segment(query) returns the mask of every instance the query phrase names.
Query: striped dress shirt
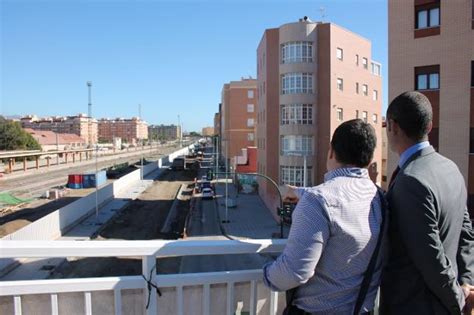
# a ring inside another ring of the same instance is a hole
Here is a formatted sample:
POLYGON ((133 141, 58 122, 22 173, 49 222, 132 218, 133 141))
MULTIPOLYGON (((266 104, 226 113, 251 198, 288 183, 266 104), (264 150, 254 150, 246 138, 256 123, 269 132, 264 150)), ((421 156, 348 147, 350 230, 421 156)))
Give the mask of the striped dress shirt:
MULTIPOLYGON (((381 201, 377 194, 377 188, 369 178, 367 169, 357 168, 339 168, 326 174, 324 183, 315 187, 298 189, 300 200, 292 215, 292 223, 286 247, 281 255, 274 261, 264 265, 264 283, 273 291, 282 291, 298 287, 293 304, 304 310, 313 314, 352 314, 363 278, 376 245, 382 220, 381 201)), ((373 309, 380 280, 383 251, 381 247, 378 261, 361 312, 367 312, 373 309)))

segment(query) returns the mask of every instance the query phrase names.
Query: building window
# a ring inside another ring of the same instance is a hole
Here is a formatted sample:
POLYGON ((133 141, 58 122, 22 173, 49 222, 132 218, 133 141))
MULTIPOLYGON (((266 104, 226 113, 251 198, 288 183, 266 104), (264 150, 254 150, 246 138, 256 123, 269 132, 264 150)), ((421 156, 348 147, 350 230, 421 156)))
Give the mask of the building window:
POLYGON ((281 137, 281 155, 287 156, 296 155, 313 155, 313 136, 299 135, 286 135, 281 137))
POLYGON ((415 67, 415 90, 424 90, 439 89, 439 65, 433 66, 415 67))
POLYGON ((254 133, 248 133, 247 136, 248 141, 254 141, 254 133))
POLYGON ((313 123, 313 108, 311 104, 291 104, 287 105, 281 105, 280 122, 281 125, 291 125, 302 124, 304 125, 313 123))
POLYGON ((312 42, 289 42, 281 45, 281 63, 285 64, 288 63, 294 63, 313 62, 312 42))
POLYGON ((341 108, 337 108, 337 120, 339 121, 343 121, 343 109, 341 108))
POLYGON ((356 113, 355 118, 358 119, 359 117, 359 110, 356 110, 356 113))
POLYGON ((359 63, 359 56, 357 53, 355 56, 355 63, 358 67, 359 63))
POLYGON ((372 74, 379 76, 381 76, 381 65, 377 63, 371 62, 371 70, 372 74))
MULTIPOLYGON (((286 184, 300 187, 304 185, 304 178, 303 174, 304 170, 303 166, 281 166, 280 171, 281 184, 286 184)), ((311 173, 312 167, 307 167, 306 172, 307 182, 307 186, 312 186, 311 173)))
POLYGON ((337 89, 341 91, 343 91, 343 79, 341 78, 337 78, 337 89))
POLYGON ((359 84, 360 83, 356 82, 356 94, 359 94, 359 84))
POLYGON ((253 99, 254 97, 254 91, 252 90, 248 90, 247 93, 249 99, 253 99))
POLYGON ((362 120, 366 123, 367 123, 368 117, 368 113, 367 111, 363 111, 362 114, 362 120))
POLYGON ((431 27, 436 27, 440 25, 440 10, 439 3, 437 3, 435 7, 430 8, 426 8, 426 6, 421 6, 418 8, 416 8, 416 19, 415 28, 417 29, 421 29, 431 27))
POLYGON ((337 59, 342 60, 343 60, 343 49, 339 48, 337 48, 337 59))
POLYGON ((373 100, 376 101, 378 100, 378 91, 377 90, 373 90, 373 100))
POLYGON ((368 85, 364 84, 363 87, 363 94, 364 96, 368 96, 368 85))
POLYGON ((362 61, 363 67, 364 69, 368 69, 368 59, 364 57, 363 59, 362 57, 362 61))
POLYGON ((288 73, 281 76, 281 84, 282 94, 313 94, 313 77, 311 73, 288 73))
POLYGON ((373 114, 372 116, 372 120, 375 125, 378 121, 378 115, 377 114, 373 114))
POLYGON ((252 113, 254 112, 254 104, 247 104, 247 112, 252 113))
POLYGON ((247 118, 247 126, 250 127, 254 127, 254 120, 253 118, 249 118, 248 120, 247 118))

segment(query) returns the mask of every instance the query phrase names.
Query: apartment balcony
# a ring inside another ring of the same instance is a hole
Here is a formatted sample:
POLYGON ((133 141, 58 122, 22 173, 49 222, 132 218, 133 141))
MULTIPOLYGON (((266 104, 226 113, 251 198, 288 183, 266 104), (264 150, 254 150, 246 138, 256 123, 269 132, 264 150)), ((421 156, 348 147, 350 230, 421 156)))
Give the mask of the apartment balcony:
POLYGON ((284 293, 272 292, 262 284, 262 269, 160 275, 155 272, 156 258, 205 255, 258 254, 279 253, 284 249, 285 240, 254 240, 154 241, 91 241, 87 242, 69 241, 0 241, 0 259, 87 257, 142 257, 142 275, 94 278, 82 278, 47 280, 9 281, 0 282, 0 314, 180 314, 280 314, 285 304, 284 293), (158 287, 162 295, 159 297, 154 285, 158 287))

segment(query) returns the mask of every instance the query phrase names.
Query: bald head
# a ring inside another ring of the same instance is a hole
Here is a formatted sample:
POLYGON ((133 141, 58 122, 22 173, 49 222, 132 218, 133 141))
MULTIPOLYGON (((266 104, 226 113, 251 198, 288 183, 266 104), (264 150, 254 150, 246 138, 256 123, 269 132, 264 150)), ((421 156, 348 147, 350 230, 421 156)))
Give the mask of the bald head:
POLYGON ((433 115, 431 105, 427 97, 421 93, 414 91, 409 92, 405 92, 396 97, 390 104, 387 110, 387 121, 392 120, 396 122, 408 138, 414 142, 418 142, 426 139, 428 134, 431 130, 431 124, 433 115))

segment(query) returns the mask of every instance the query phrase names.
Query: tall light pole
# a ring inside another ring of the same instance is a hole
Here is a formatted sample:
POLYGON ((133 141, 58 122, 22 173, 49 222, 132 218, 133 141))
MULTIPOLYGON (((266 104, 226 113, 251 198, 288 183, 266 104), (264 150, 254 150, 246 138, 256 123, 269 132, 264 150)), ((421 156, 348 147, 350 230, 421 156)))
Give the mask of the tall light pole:
POLYGON ((178 113, 178 129, 179 127, 178 131, 179 135, 178 133, 179 141, 179 147, 181 147, 182 143, 181 144, 182 140, 182 132, 181 127, 180 116, 178 113))
POLYGON ((87 81, 88 93, 88 138, 89 146, 93 145, 92 144, 92 108, 91 93, 92 81, 87 81))
MULTIPOLYGON (((88 93, 88 136, 89 146, 92 147, 92 106, 91 93, 92 81, 87 81, 88 93)), ((98 163, 98 146, 96 143, 95 150, 95 177, 96 181, 95 190, 95 205, 96 219, 98 219, 99 212, 98 201, 98 187, 97 183, 98 163)))

